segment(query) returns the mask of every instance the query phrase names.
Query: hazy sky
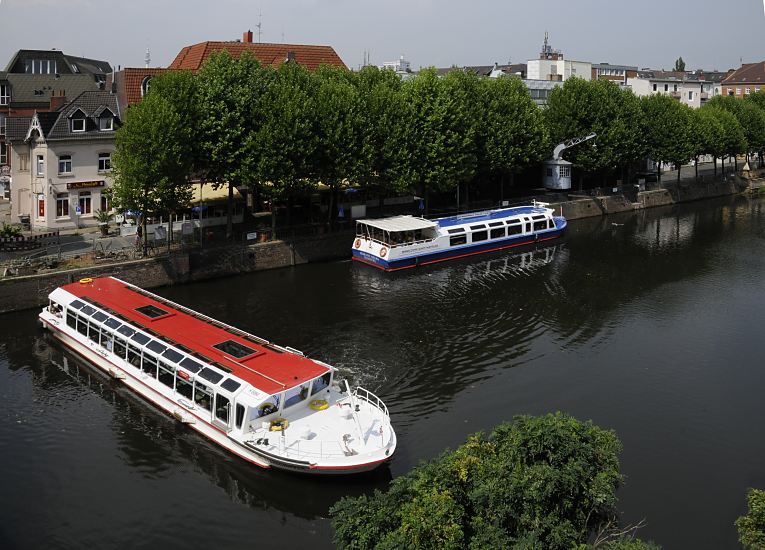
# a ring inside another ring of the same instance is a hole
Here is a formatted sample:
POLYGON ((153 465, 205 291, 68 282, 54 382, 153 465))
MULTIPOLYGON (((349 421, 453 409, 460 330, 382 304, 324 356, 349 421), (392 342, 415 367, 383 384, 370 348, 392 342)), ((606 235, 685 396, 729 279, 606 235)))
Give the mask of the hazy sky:
POLYGON ((740 63, 765 60, 765 18, 762 0, 523 0, 475 0, 471 2, 451 0, 0 0, 0 70, 17 49, 59 49, 70 54, 106 60, 116 66, 143 66, 146 47, 150 47, 152 66, 167 66, 182 47, 207 40, 236 40, 248 29, 255 31, 262 12, 262 41, 332 45, 349 67, 359 67, 367 50, 373 64, 395 60, 403 53, 415 69, 423 66, 478 65, 524 61, 537 57, 547 29, 552 47, 562 50, 568 59, 671 69, 677 56, 683 56, 688 68, 723 69, 738 67, 740 63))

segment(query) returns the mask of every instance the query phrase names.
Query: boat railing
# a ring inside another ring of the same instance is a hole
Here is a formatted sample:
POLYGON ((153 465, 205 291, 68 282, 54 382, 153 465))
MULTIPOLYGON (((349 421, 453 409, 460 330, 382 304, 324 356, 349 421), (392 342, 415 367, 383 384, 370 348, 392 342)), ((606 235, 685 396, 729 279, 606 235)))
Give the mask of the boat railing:
POLYGON ((368 390, 359 386, 353 393, 355 398, 368 402, 371 406, 380 410, 384 415, 386 419, 389 419, 389 412, 387 407, 381 399, 368 390))
MULTIPOLYGON (((315 460, 341 458, 353 456, 358 456, 358 452, 352 450, 347 444, 337 441, 313 441, 308 439, 294 438, 288 438, 284 435, 275 435, 275 432, 268 432, 269 445, 274 453, 282 457, 298 460, 315 460)), ((373 453, 386 445, 385 436, 390 437, 390 433, 377 432, 373 435, 380 438, 380 446, 369 452, 373 453)), ((262 438, 263 433, 248 443, 257 445, 257 440, 262 438)))
POLYGON ((368 241, 382 245, 390 248, 394 248, 402 246, 408 246, 416 244, 424 243, 434 241, 437 237, 437 236, 427 239, 422 239, 414 241, 410 241, 399 243, 389 243, 367 236, 360 236, 368 241))

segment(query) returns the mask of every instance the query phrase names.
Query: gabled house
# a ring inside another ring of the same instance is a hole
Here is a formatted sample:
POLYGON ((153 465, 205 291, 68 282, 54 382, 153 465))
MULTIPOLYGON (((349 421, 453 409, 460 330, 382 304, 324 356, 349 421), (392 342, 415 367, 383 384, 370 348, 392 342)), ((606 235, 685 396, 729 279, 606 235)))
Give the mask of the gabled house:
POLYGON ((720 94, 720 81, 724 73, 699 71, 682 71, 640 70, 636 77, 626 79, 628 85, 637 96, 647 96, 657 94, 666 94, 692 107, 697 108, 703 105, 714 96, 720 94))
POLYGON ((743 98, 748 95, 760 91, 765 91, 765 61, 761 62, 744 64, 737 70, 730 72, 723 80, 721 84, 722 94, 728 96, 739 98, 743 98))
POLYGON ((18 50, 9 61, 5 70, 0 72, 0 167, 10 165, 12 157, 6 135, 10 117, 30 117, 33 113, 55 110, 65 103, 67 97, 72 98, 85 91, 104 89, 107 74, 111 71, 110 65, 104 61, 72 56, 66 54, 58 50, 18 50))
POLYGON ((331 46, 319 45, 254 43, 252 31, 245 31, 242 41, 207 41, 185 47, 179 52, 168 69, 185 69, 197 72, 212 54, 226 50, 233 58, 238 58, 246 51, 251 53, 262 65, 276 67, 287 61, 293 61, 313 71, 323 64, 339 67, 347 68, 339 56, 331 46))
POLYGON ((120 112, 115 95, 108 90, 85 91, 53 112, 36 112, 30 117, 11 118, 7 134, 13 150, 11 195, 12 207, 11 214, 14 222, 27 217, 34 229, 63 229, 97 224, 95 214, 97 210, 111 210, 106 191, 112 184, 110 176, 112 154, 114 150, 116 130, 120 122, 120 112))

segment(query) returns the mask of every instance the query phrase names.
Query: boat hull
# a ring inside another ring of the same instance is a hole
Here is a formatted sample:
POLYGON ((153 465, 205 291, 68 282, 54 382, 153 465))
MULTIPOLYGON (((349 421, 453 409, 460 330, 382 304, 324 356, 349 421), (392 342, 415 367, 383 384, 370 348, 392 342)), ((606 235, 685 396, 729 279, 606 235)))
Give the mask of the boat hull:
MULTIPOLYGON (((43 327, 49 330, 50 334, 67 348, 83 359, 91 366, 111 378, 121 382, 129 389, 159 409, 188 426, 212 442, 217 444, 240 458, 265 469, 271 468, 307 474, 332 475, 359 473, 370 471, 391 460, 394 452, 387 456, 359 464, 314 464, 307 462, 290 460, 253 449, 244 442, 237 441, 229 437, 227 433, 200 416, 194 411, 165 396, 141 379, 141 375, 136 376, 133 370, 124 368, 97 351, 99 348, 90 345, 89 341, 83 342, 62 330, 63 322, 42 313, 39 318, 43 327)), ((390 447, 395 450, 395 439, 390 447)))
POLYGON ((425 254, 398 259, 387 260, 376 255, 357 249, 352 249, 352 259, 359 262, 387 271, 396 271, 480 254, 498 251, 555 239, 562 235, 566 226, 565 220, 559 223, 556 218, 556 228, 542 232, 526 235, 521 235, 501 240, 497 240, 464 246, 458 248, 436 251, 425 254))

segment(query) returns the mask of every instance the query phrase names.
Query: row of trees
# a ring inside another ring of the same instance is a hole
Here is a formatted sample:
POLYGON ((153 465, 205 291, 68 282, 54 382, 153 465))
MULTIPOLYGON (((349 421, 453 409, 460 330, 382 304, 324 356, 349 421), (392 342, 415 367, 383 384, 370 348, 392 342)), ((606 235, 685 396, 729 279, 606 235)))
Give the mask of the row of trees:
POLYGON ((449 192, 464 184, 465 196, 476 183, 492 185, 494 197, 502 197, 504 187, 516 174, 550 156, 554 143, 595 131, 599 137, 566 153, 583 176, 624 177, 644 158, 679 164, 706 153, 719 157, 761 151, 765 145, 765 93, 754 94, 745 101, 717 97, 697 112, 662 94, 640 99, 611 82, 572 79, 551 92, 547 109, 537 108, 523 83, 517 78, 482 79, 470 73, 453 72, 440 79, 434 70, 426 70, 410 80, 402 81, 392 72, 369 67, 356 72, 326 66, 312 73, 292 62, 275 69, 262 66, 248 54, 236 59, 224 52, 210 58, 197 75, 178 70, 156 77, 143 102, 130 108, 117 134, 114 197, 117 207, 153 213, 175 212, 188 206, 192 178, 228 186, 230 198, 235 187, 248 187, 258 203, 264 200, 289 202, 325 184, 330 191, 330 218, 334 212, 338 188, 352 183, 381 196, 413 192, 427 198, 430 192, 449 192))

